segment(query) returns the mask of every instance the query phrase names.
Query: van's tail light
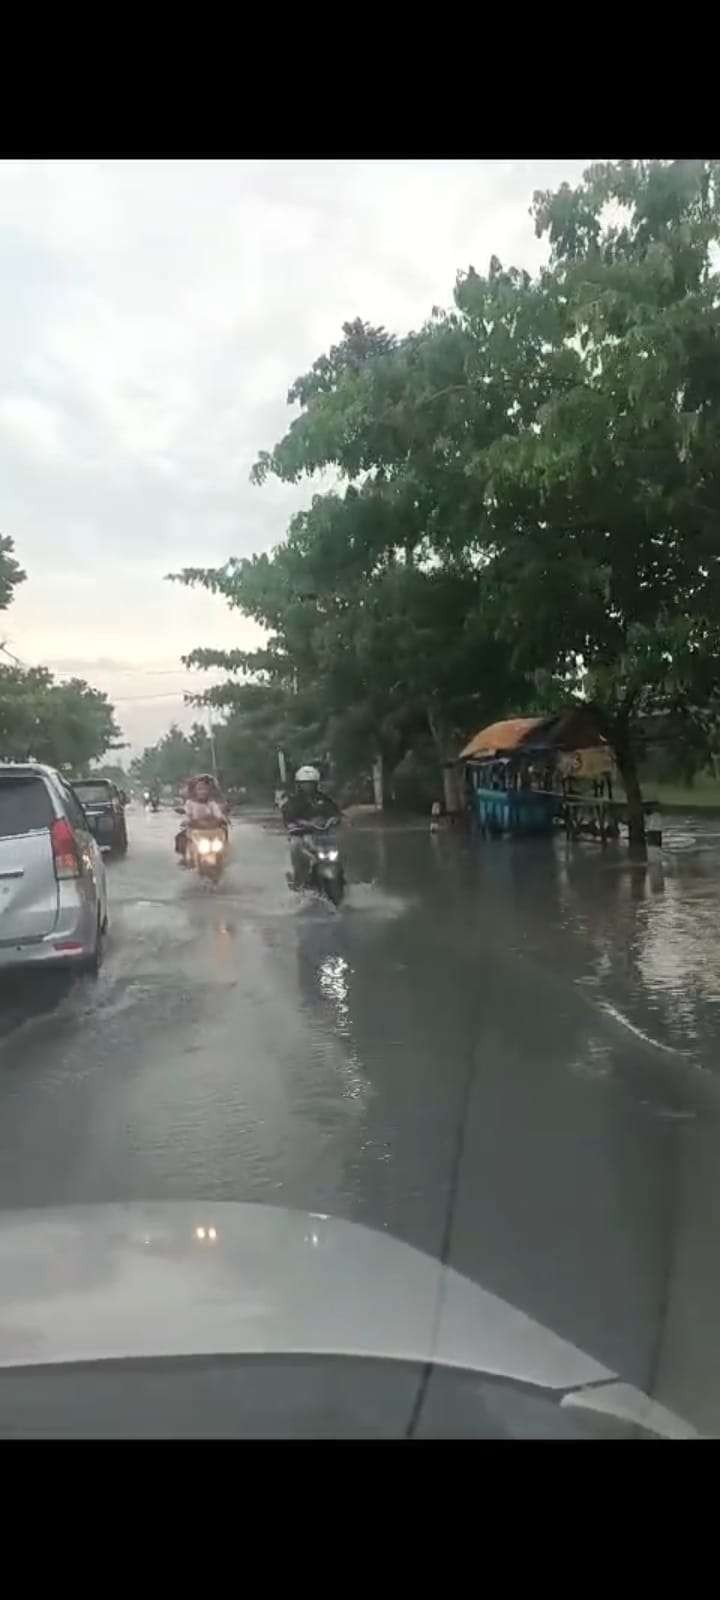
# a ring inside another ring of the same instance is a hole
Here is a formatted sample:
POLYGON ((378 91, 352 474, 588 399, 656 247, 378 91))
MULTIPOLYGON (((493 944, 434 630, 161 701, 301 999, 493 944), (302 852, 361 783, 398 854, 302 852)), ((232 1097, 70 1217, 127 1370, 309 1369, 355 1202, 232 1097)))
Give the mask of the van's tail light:
POLYGON ((59 879, 80 877, 80 863, 77 844, 72 828, 66 818, 58 818, 52 823, 50 833, 56 875, 59 879))

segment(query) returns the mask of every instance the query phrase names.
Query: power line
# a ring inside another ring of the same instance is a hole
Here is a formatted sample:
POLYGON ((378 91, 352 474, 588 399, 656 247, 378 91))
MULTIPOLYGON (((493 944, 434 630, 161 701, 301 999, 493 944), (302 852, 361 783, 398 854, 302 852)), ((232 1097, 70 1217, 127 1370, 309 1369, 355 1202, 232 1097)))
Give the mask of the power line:
MULTIPOLYGON (((177 700, 187 692, 180 686, 174 691, 142 695, 116 696, 109 692, 109 697, 112 704, 137 703, 160 700, 177 700)), ((158 669, 138 667, 129 667, 120 669, 111 669, 121 675, 139 674, 143 676, 164 675, 182 675, 187 683, 188 669, 182 667, 170 669, 158 669)), ((0 652, 4 653, 17 666, 24 670, 32 670, 9 649, 5 641, 0 644, 0 652)), ((73 675, 66 671, 59 671, 55 667, 55 673, 61 681, 73 675)))
POLYGON ((112 696, 112 703, 117 704, 155 700, 172 699, 176 700, 185 693, 181 688, 175 691, 161 694, 140 695, 138 696, 112 696))

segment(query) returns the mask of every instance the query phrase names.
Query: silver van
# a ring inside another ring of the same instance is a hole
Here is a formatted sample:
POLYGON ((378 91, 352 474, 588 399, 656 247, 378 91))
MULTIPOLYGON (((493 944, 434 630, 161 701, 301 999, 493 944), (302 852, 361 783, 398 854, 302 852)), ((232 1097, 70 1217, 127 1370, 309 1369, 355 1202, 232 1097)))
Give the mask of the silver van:
POLYGON ((108 920, 107 884, 102 855, 82 806, 58 771, 35 763, 0 763, 0 973, 20 966, 69 967, 96 972, 99 967, 108 920))

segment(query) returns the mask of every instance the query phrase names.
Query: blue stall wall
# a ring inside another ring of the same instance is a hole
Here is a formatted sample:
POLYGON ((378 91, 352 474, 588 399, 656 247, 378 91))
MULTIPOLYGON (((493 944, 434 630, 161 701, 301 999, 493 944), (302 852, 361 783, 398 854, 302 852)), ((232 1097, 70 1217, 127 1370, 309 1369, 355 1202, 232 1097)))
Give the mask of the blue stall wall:
POLYGON ((523 791, 513 792, 481 788, 474 788, 474 798, 477 820, 481 827, 493 832, 505 832, 523 834, 548 833, 552 831, 554 818, 558 811, 558 800, 556 796, 523 791))

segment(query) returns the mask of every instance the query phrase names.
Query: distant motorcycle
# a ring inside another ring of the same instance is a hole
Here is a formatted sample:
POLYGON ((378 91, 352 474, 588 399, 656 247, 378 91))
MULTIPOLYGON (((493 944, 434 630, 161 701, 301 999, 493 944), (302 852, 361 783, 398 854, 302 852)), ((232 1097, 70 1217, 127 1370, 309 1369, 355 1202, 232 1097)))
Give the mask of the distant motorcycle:
POLYGON ((304 885, 321 895, 325 895, 335 906, 339 906, 344 895, 346 883, 344 869, 334 832, 340 824, 338 816, 326 819, 317 818, 290 824, 288 830, 290 837, 299 843, 304 863, 304 885))
POLYGON ((160 808, 160 801, 159 796, 148 791, 144 791, 143 798, 145 809, 157 813, 160 808))
POLYGON ((199 876, 218 882, 224 868, 228 845, 228 837, 226 829, 216 824, 208 827, 192 827, 187 830, 185 850, 185 865, 197 871, 199 876))

